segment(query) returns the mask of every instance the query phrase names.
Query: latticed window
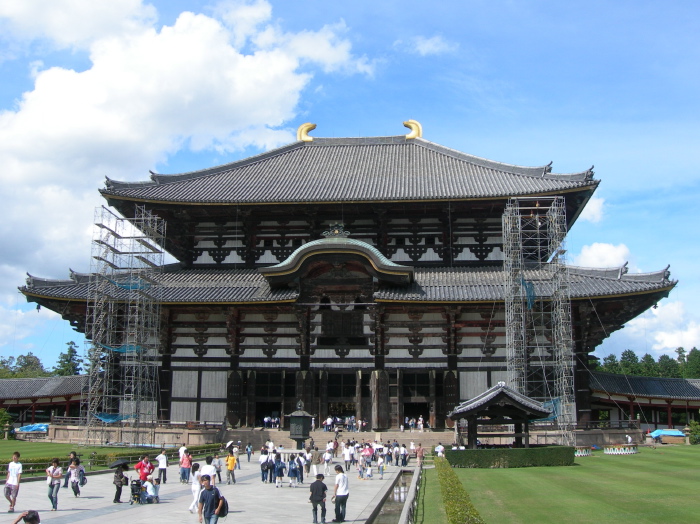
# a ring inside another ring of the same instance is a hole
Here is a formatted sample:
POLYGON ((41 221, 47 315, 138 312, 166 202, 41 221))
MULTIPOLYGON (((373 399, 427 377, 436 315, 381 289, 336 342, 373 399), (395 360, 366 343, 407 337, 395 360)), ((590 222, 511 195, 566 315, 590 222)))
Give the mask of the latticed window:
POLYGON ((322 312, 322 333, 318 340, 318 346, 333 346, 342 345, 363 346, 367 345, 367 338, 363 332, 363 310, 347 311, 339 311, 327 310, 322 312))
POLYGON ((430 381, 428 373, 407 373, 402 376, 403 384, 403 393, 404 397, 427 397, 430 393, 430 381))

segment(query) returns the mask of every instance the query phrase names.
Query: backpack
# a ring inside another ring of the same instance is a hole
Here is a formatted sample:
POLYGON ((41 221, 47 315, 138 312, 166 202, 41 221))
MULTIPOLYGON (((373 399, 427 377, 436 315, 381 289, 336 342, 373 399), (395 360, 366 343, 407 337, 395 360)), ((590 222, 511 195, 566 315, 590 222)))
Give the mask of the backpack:
POLYGON ((227 516, 229 511, 229 507, 228 503, 226 499, 217 488, 218 494, 219 492, 219 497, 223 502, 223 503, 220 510, 218 515, 220 518, 225 517, 227 516))

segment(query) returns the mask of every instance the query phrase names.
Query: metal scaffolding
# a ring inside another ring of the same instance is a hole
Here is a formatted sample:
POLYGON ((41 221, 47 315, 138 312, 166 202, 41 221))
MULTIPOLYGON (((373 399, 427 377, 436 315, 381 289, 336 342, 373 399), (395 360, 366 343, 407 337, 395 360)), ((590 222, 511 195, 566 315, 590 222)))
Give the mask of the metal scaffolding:
POLYGON ((575 403, 573 372, 573 344, 571 332, 571 310, 568 269, 565 260, 566 215, 564 197, 542 197, 538 198, 513 198, 508 201, 503 217, 503 230, 505 289, 507 370, 510 388, 543 402, 552 402, 556 422, 562 435, 562 444, 574 445, 575 403))
POLYGON ((136 206, 134 217, 122 218, 103 206, 96 208, 86 322, 86 339, 88 339, 89 381, 81 402, 81 420, 85 445, 117 440, 128 445, 155 445, 152 428, 158 417, 158 374, 160 331, 160 300, 157 274, 162 271, 164 254, 165 222, 141 206, 136 206))

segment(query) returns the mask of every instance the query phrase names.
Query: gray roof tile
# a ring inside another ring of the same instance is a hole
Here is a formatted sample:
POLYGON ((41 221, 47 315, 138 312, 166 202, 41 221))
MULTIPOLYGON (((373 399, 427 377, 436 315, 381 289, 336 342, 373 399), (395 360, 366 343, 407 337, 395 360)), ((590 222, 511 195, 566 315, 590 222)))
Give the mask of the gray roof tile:
POLYGON ((700 379, 661 378, 657 377, 645 377, 599 372, 590 372, 590 388, 594 391, 599 391, 610 394, 616 394, 645 397, 690 400, 700 400, 700 379))
POLYGON ((71 376, 40 378, 0 379, 0 399, 12 399, 41 398, 74 395, 79 395, 86 384, 88 379, 87 375, 75 375, 71 376))
MULTIPOLYGON (((179 265, 166 266, 160 277, 163 303, 243 303, 296 300, 298 293, 291 289, 271 289, 265 278, 255 269, 180 269, 179 265)), ((414 272, 414 282, 406 286, 385 286, 374 292, 375 299, 381 301, 440 302, 504 301, 503 283, 504 272, 496 268, 433 268, 415 267, 414 272)), ((618 270, 571 268, 570 270, 570 290, 572 298, 633 294, 660 290, 673 287, 676 282, 669 279, 668 270, 651 273, 627 275, 618 270)), ((30 276, 21 291, 27 294, 66 300, 85 300, 88 295, 88 282, 84 275, 73 274, 70 280, 56 280, 40 279, 30 276)), ((546 271, 532 271, 526 272, 526 279, 533 282, 537 293, 547 295, 550 287, 546 271)))
POLYGON ((456 151, 422 139, 406 140, 404 136, 367 138, 315 138, 313 142, 296 142, 272 151, 236 162, 206 170, 175 175, 152 175, 150 182, 128 183, 108 180, 102 195, 162 202, 207 203, 271 203, 442 200, 497 197, 537 194, 597 186, 591 170, 575 174, 551 174, 549 166, 523 167, 491 161, 456 151))

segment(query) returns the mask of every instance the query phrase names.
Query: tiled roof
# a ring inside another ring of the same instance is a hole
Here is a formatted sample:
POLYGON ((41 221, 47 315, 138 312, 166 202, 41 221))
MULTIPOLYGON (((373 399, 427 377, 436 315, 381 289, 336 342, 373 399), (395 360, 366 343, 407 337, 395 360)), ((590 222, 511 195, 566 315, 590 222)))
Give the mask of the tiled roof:
MULTIPOLYGON (((271 289, 265 278, 255 269, 182 269, 177 264, 167 267, 160 276, 162 299, 163 303, 240 303, 296 300, 298 293, 291 289, 271 289)), ((374 298, 379 301, 441 302, 499 301, 504 300, 504 272, 497 268, 435 268, 415 267, 414 272, 414 282, 406 286, 384 286, 375 292, 374 298)), ((625 274, 617 269, 588 269, 571 267, 569 272, 571 297, 575 299, 602 296, 630 295, 667 289, 675 285, 676 281, 669 280, 668 270, 642 274, 625 274)), ((83 275, 72 273, 72 280, 39 279, 30 275, 25 286, 19 289, 24 293, 63 300, 85 300, 88 295, 88 279, 83 275)), ((526 279, 534 284, 536 293, 546 296, 551 285, 547 272, 542 270, 526 271, 526 279)))
POLYGON ((64 396, 81 394, 82 389, 87 383, 88 375, 74 375, 69 376, 38 378, 0 379, 0 400, 35 398, 40 398, 64 396))
POLYGON ((483 406, 487 405, 497 397, 502 396, 508 397, 514 405, 520 406, 528 410, 531 414, 543 417, 548 415, 552 412, 539 402, 519 393, 500 382, 477 396, 458 405, 447 417, 453 418, 463 416, 473 412, 479 412, 483 406))
POLYGON ((296 142, 260 155, 206 170, 176 175, 152 175, 151 181, 132 183, 107 180, 106 187, 102 192, 105 197, 163 202, 225 204, 384 201, 445 200, 515 196, 558 192, 580 188, 594 188, 598 184, 590 170, 575 174, 551 174, 549 166, 525 167, 496 162, 469 155, 419 138, 408 140, 403 136, 368 138, 314 138, 313 142, 296 142))
POLYGON ((618 394, 631 396, 688 400, 700 400, 700 379, 690 379, 647 377, 625 375, 600 372, 590 372, 590 390, 611 394, 618 394))

